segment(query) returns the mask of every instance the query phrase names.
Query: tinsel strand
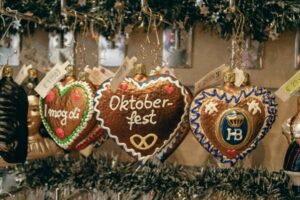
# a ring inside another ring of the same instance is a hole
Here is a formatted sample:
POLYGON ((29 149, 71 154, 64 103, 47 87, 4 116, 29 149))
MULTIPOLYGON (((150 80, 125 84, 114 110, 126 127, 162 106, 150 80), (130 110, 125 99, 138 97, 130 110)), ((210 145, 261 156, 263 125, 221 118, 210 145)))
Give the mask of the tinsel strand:
MULTIPOLYGON (((217 33, 223 38, 230 38, 234 31, 237 15, 231 11, 228 0, 202 0, 198 2, 187 0, 149 0, 148 5, 151 10, 151 16, 146 12, 142 12, 140 1, 132 0, 101 0, 97 1, 91 0, 86 0, 84 5, 78 4, 78 0, 66 0, 66 8, 72 13, 76 12, 80 16, 87 16, 88 21, 93 23, 94 30, 107 37, 112 37, 117 34, 120 27, 123 31, 126 27, 137 28, 144 24, 144 28, 147 29, 149 21, 154 22, 161 21, 164 27, 179 28, 187 30, 199 22, 206 28, 210 27, 210 29, 217 33), (123 6, 115 7, 116 3, 123 4, 123 6), (200 7, 205 10, 198 9, 200 7), (117 8, 123 10, 121 12, 117 8)), ((298 0, 278 0, 274 1, 248 0, 240 0, 237 6, 240 11, 245 17, 245 21, 243 29, 246 36, 251 36, 251 38, 260 41, 266 41, 274 33, 278 34, 289 30, 297 30, 300 26, 300 4, 298 0)), ((15 10, 28 16, 34 16, 42 20, 40 26, 45 27, 47 31, 59 30, 60 11, 56 2, 57 1, 35 0, 22 1, 16 0, 5 1, 4 8, 9 8, 15 10)), ((76 21, 73 14, 66 18, 66 22, 70 27, 76 21)), ((82 27, 83 21, 78 20, 76 25, 78 32, 82 27)), ((2 23, 0 26, 0 34, 4 34, 5 28, 2 23)), ((4 17, 8 25, 10 20, 15 20, 10 17, 4 17)))
POLYGON ((137 163, 123 162, 108 157, 92 158, 76 158, 66 157, 64 158, 50 158, 43 160, 28 161, 24 164, 6 168, 7 172, 15 174, 19 176, 23 175, 26 177, 23 184, 33 189, 37 188, 44 187, 46 182, 50 190, 56 188, 61 188, 69 186, 76 188, 95 188, 100 191, 113 191, 117 193, 130 193, 137 196, 154 191, 158 194, 160 194, 162 199, 178 199, 180 196, 189 198, 194 196, 201 199, 210 195, 215 195, 216 192, 220 195, 224 194, 234 196, 243 196, 249 199, 268 198, 273 197, 277 199, 293 199, 293 195, 289 187, 289 178, 283 171, 275 172, 269 172, 264 169, 247 169, 237 168, 223 169, 211 167, 192 167, 170 164, 160 164, 148 163, 136 171, 137 167, 137 163))

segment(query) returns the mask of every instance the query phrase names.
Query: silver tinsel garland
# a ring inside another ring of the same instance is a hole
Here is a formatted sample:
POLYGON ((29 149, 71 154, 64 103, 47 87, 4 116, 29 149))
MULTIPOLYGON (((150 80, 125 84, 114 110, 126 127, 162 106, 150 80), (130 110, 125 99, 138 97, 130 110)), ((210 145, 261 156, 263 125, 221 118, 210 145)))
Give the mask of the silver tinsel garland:
MULTIPOLYGON (((269 172, 264 169, 249 169, 237 168, 223 169, 211 167, 192 167, 170 164, 160 164, 149 162, 145 166, 140 166, 136 163, 128 162, 123 162, 109 157, 91 158, 72 158, 68 156, 64 158, 50 158, 43 160, 28 161, 24 164, 6 168, 7 173, 13 174, 21 180, 19 188, 24 186, 30 191, 40 192, 41 191, 53 191, 57 190, 66 191, 84 191, 88 194, 99 194, 95 196, 111 195, 124 196, 120 199, 144 199, 145 195, 151 199, 227 199, 295 199, 289 187, 289 178, 283 171, 275 172, 269 172)), ((73 195, 77 192, 71 192, 73 195)))

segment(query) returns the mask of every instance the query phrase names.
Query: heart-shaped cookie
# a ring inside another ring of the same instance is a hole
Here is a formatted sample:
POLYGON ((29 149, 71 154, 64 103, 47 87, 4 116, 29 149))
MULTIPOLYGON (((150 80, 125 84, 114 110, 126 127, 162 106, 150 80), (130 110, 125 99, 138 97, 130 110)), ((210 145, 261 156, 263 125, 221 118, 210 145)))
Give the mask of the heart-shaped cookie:
POLYGON ((275 119, 277 110, 274 95, 265 89, 261 88, 248 86, 249 87, 240 88, 229 91, 225 91, 224 88, 213 88, 204 90, 194 97, 190 110, 190 123, 192 131, 203 147, 223 163, 229 163, 233 166, 237 161, 242 159, 254 149, 260 141, 270 129, 275 119))
POLYGON ((132 78, 126 78, 120 85, 116 92, 112 92, 110 80, 104 82, 96 94, 95 103, 95 110, 97 114, 97 119, 102 127, 106 130, 109 136, 114 139, 116 143, 134 156, 140 161, 145 161, 162 150, 176 135, 181 128, 187 124, 184 119, 188 116, 189 104, 189 93, 181 83, 173 77, 165 75, 153 76, 142 78, 147 80, 142 82, 132 78))
POLYGON ((94 116, 93 105, 94 92, 90 84, 84 81, 78 81, 72 80, 64 83, 59 82, 55 86, 48 94, 45 99, 40 98, 40 110, 43 122, 50 135, 58 145, 65 149, 75 149, 73 148, 81 149, 88 145, 92 140, 97 139, 102 133, 99 129, 101 128, 97 126, 94 116), (88 141, 82 142, 88 138, 88 141))

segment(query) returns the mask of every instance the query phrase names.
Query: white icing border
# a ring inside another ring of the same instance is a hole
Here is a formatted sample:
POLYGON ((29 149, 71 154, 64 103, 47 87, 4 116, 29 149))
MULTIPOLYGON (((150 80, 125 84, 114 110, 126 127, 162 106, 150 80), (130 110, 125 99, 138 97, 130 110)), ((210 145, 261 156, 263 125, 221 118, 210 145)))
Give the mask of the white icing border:
POLYGON ((97 90, 95 99, 94 100, 95 104, 94 105, 94 109, 96 113, 96 119, 100 122, 100 126, 107 131, 107 133, 110 137, 114 139, 118 146, 121 146, 127 152, 138 158, 138 160, 143 162, 144 163, 163 149, 173 138, 176 135, 178 128, 179 130, 183 122, 184 124, 184 119, 189 113, 189 103, 188 99, 189 95, 188 91, 185 88, 179 81, 180 80, 173 80, 171 76, 161 76, 157 79, 151 80, 146 82, 140 83, 131 78, 124 78, 126 82, 134 84, 139 90, 149 85, 154 84, 161 81, 168 81, 171 83, 175 84, 181 91, 181 95, 184 96, 185 107, 184 108, 184 112, 181 117, 181 119, 177 126, 170 135, 168 139, 164 141, 163 146, 162 144, 160 148, 156 148, 154 152, 150 155, 144 156, 141 155, 141 153, 137 152, 132 148, 128 148, 126 144, 127 143, 121 143, 118 138, 117 136, 110 132, 110 128, 106 126, 104 121, 101 117, 101 112, 96 108, 99 104, 100 100, 103 91, 108 90, 107 86, 111 84, 110 80, 106 82, 97 90))
MULTIPOLYGON (((77 137, 75 134, 74 136, 70 138, 68 142, 61 142, 55 134, 55 133, 50 126, 49 122, 48 122, 44 116, 42 118, 43 124, 44 122, 45 127, 50 134, 49 134, 54 141, 61 147, 65 149, 68 149, 79 136, 86 127, 87 127, 88 123, 88 122, 92 117, 94 113, 93 105, 93 101, 94 97, 93 92, 90 86, 87 82, 79 81, 75 81, 68 84, 67 83, 64 87, 61 82, 56 83, 55 88, 57 88, 59 93, 59 96, 62 97, 60 94, 61 92, 62 91, 68 87, 72 87, 74 85, 78 84, 82 85, 85 89, 87 93, 87 97, 91 99, 90 100, 87 105, 89 107, 86 119, 87 120, 83 121, 82 127, 79 132, 78 130, 77 137), (44 121, 45 120, 46 121, 48 125, 50 130, 48 130, 48 128, 44 121), (49 132, 53 132, 53 135, 49 132)), ((40 109, 42 109, 41 105, 40 104, 40 109)), ((80 123, 81 123, 83 119, 81 119, 80 123)), ((75 130, 77 128, 76 126, 75 130)), ((73 130, 72 134, 74 132, 73 130)))

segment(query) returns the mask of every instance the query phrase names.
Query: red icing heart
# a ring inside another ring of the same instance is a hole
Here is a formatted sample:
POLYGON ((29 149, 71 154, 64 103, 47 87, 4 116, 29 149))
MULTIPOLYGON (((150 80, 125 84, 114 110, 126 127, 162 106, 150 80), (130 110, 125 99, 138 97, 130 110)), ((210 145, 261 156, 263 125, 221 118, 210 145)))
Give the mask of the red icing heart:
POLYGON ((122 91, 127 91, 128 88, 128 84, 126 83, 121 83, 119 87, 122 91))
POLYGON ((80 95, 76 93, 74 94, 73 94, 71 98, 72 98, 73 101, 77 101, 80 100, 80 95))
POLYGON ((229 149, 227 150, 228 156, 232 156, 232 157, 236 156, 236 152, 237 153, 235 149, 229 149))
POLYGON ((168 86, 166 88, 165 86, 165 90, 168 94, 172 94, 174 91, 174 87, 168 86))
POLYGON ((50 91, 46 97, 46 101, 48 102, 52 102, 55 98, 55 93, 52 91, 50 91))
POLYGON ((56 134, 59 138, 64 139, 65 137, 64 130, 61 128, 57 128, 55 134, 56 132, 56 134))

